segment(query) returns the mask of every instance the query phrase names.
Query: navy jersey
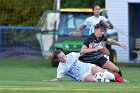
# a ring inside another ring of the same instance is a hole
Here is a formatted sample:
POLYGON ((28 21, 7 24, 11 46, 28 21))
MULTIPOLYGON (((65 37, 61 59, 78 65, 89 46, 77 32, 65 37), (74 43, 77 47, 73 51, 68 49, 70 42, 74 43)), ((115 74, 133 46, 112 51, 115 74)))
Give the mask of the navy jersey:
MULTIPOLYGON (((94 51, 94 52, 87 53, 84 55, 80 57, 80 60, 87 63, 93 63, 91 62, 96 61, 100 58, 103 57, 103 53, 99 50, 98 51, 94 51)), ((101 42, 107 41, 107 37, 104 36, 104 35, 97 40, 97 39, 94 33, 93 33, 84 41, 83 45, 86 45, 88 48, 90 43, 94 43, 94 47, 93 45, 94 48, 100 44, 101 44, 101 42)))

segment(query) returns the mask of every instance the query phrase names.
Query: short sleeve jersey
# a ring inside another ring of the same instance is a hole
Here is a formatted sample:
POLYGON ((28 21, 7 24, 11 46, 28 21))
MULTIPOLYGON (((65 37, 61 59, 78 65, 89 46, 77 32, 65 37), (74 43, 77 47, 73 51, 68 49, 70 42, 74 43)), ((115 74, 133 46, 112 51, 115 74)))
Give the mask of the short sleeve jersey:
POLYGON ((78 60, 78 59, 80 55, 81 54, 73 52, 71 53, 70 53, 66 55, 67 57, 67 61, 64 63, 59 62, 59 64, 57 70, 57 78, 63 78, 64 76, 65 75, 75 80, 79 81, 83 81, 84 79, 84 75, 90 68, 91 70, 90 66, 91 68, 91 64, 84 63, 78 60))
MULTIPOLYGON (((93 63, 93 61, 97 61, 97 60, 104 55, 102 53, 99 49, 98 51, 90 52, 92 53, 87 53, 81 57, 80 56, 81 61, 85 62, 86 63, 93 63)), ((101 44, 102 42, 107 41, 107 37, 104 36, 104 35, 97 40, 95 34, 93 33, 84 41, 83 45, 87 45, 85 46, 89 47, 89 44, 94 42, 93 48, 94 48, 101 44)))
POLYGON ((87 46, 88 48, 89 46, 89 44, 94 42, 95 43, 93 47, 95 48, 97 45, 101 44, 101 42, 107 41, 107 37, 105 35, 101 35, 103 36, 101 37, 97 40, 96 35, 95 37, 95 33, 92 33, 84 42, 83 44, 87 46))
POLYGON ((94 29, 96 24, 97 24, 102 20, 103 21, 107 21, 109 19, 107 19, 103 16, 99 16, 98 18, 94 16, 90 16, 92 17, 88 17, 85 22, 84 25, 86 25, 89 30, 89 35, 93 33, 94 33, 94 29))

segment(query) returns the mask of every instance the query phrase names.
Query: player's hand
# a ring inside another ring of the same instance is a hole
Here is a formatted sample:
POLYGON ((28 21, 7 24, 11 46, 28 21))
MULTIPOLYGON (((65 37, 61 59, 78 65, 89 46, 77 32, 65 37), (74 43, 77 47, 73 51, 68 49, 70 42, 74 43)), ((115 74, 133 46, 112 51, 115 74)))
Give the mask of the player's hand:
POLYGON ((99 45, 95 48, 98 50, 102 50, 103 48, 103 46, 101 45, 99 45))
POLYGON ((119 45, 126 50, 128 47, 126 45, 122 44, 119 45))
POLYGON ((89 45, 89 48, 92 48, 93 46, 93 44, 91 42, 89 45))
POLYGON ((55 78, 51 80, 49 81, 60 81, 62 79, 58 78, 55 78))

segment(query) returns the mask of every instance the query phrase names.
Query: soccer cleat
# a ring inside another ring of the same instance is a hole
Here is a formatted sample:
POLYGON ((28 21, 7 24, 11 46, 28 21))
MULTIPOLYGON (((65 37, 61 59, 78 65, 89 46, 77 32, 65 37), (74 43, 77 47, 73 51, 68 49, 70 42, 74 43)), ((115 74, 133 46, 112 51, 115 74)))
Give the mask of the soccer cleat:
POLYGON ((118 73, 114 73, 115 78, 116 82, 124 82, 124 80, 118 73))

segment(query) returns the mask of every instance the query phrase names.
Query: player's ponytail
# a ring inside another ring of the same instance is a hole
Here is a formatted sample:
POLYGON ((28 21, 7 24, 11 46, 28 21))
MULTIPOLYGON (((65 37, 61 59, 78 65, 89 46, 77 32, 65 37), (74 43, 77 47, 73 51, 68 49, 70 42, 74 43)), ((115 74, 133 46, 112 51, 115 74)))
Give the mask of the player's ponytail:
POLYGON ((107 29, 106 24, 102 21, 100 21, 97 25, 96 23, 95 29, 101 29, 106 30, 107 29))

